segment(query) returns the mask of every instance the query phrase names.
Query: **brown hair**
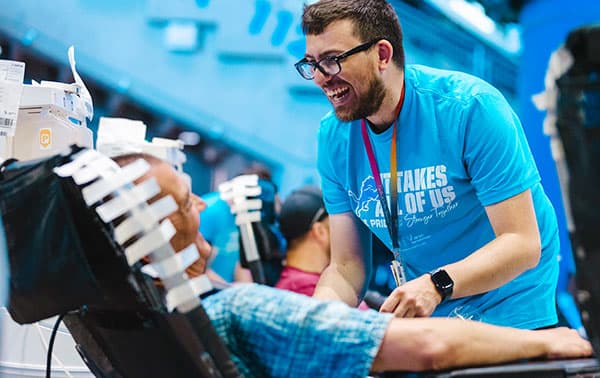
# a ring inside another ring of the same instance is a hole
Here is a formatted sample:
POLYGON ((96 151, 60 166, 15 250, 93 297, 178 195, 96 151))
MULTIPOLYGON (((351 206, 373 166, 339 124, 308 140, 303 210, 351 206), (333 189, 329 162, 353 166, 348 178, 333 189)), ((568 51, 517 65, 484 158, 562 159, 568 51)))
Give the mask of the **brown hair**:
POLYGON ((405 61, 401 27, 395 9, 385 0, 321 0, 310 5, 305 5, 302 18, 302 28, 304 33, 308 35, 320 35, 332 22, 349 19, 354 23, 354 34, 364 42, 368 42, 379 38, 388 40, 393 45, 393 61, 399 68, 403 69, 405 61))
POLYGON ((132 153, 128 153, 112 157, 112 161, 113 160, 121 167, 129 164, 139 159, 143 159, 152 165, 158 164, 164 162, 163 160, 152 155, 145 153, 134 152, 132 153))
MULTIPOLYGON (((152 166, 158 165, 162 163, 168 164, 163 160, 155 156, 146 153, 138 152, 131 153, 127 153, 111 157, 111 159, 117 163, 121 167, 125 166, 134 162, 140 159, 144 160, 152 166)), ((148 203, 151 204, 166 195, 166 194, 161 187, 159 193, 148 200, 148 203)), ((144 181, 149 177, 150 173, 146 172, 144 175, 134 181, 137 183, 144 181)))

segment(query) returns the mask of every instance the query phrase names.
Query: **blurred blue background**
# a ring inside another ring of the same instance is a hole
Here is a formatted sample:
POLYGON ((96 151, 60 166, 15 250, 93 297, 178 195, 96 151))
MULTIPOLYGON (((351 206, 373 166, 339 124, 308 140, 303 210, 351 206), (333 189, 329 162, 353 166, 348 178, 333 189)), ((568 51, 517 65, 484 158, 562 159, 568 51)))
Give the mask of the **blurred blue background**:
MULTIPOLYGON (((320 182, 316 168, 316 133, 320 119, 330 108, 327 100, 313 83, 300 78, 292 65, 304 54, 304 40, 300 28, 301 0, 18 0, 0 0, 0 59, 26 61, 26 79, 72 82, 67 56, 68 46, 74 45, 78 71, 90 89, 95 104, 95 118, 90 126, 94 131, 100 116, 123 117, 145 121, 149 135, 184 139, 188 162, 183 168, 192 175, 194 191, 201 194, 211 191, 220 183, 254 165, 265 165, 271 170, 283 196, 300 185, 320 182)), ((543 113, 533 107, 530 96, 543 90, 545 72, 550 53, 562 44, 569 31, 584 24, 600 21, 600 2, 587 0, 390 0, 398 13, 404 30, 407 62, 464 71, 482 77, 502 91, 521 118, 543 179, 543 183, 558 213, 563 247, 563 264, 570 264, 571 252, 557 177, 547 138, 542 132, 543 113)))
MULTIPOLYGON (((299 77, 292 64, 304 55, 305 41, 300 29, 301 0, 59 0, 49 2, 30 0, 0 0, 0 39, 3 58, 26 61, 26 79, 72 81, 67 58, 67 48, 74 44, 78 70, 92 92, 96 113, 92 128, 96 125, 100 116, 121 116, 145 121, 152 136, 178 137, 182 132, 189 145, 187 170, 192 174, 195 190, 203 194, 255 162, 270 166, 283 194, 305 183, 319 183, 315 169, 316 151, 316 132, 320 119, 330 108, 328 102, 317 87, 299 77)), ((453 5, 468 2, 454 1, 391 1, 398 11, 404 29, 408 63, 419 63, 469 72, 484 78, 496 86, 518 107, 519 41, 516 21, 496 24, 496 30, 484 32, 474 26, 482 20, 467 21, 453 5)))

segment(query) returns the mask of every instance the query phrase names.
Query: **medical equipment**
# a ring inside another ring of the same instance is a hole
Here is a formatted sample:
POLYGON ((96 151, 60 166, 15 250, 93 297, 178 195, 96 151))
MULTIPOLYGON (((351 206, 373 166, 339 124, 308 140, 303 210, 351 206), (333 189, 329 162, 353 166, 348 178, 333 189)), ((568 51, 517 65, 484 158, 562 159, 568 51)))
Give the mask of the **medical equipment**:
POLYGON ((0 161, 12 158, 20 160, 31 160, 51 156, 74 144, 85 147, 93 147, 93 133, 87 126, 87 122, 93 119, 93 103, 89 92, 75 68, 74 49, 71 45, 68 51, 70 66, 75 82, 70 84, 49 81, 33 82, 29 84, 22 84, 25 64, 21 62, 7 61, 0 61, 0 109, 2 116, 0 120, 0 161))

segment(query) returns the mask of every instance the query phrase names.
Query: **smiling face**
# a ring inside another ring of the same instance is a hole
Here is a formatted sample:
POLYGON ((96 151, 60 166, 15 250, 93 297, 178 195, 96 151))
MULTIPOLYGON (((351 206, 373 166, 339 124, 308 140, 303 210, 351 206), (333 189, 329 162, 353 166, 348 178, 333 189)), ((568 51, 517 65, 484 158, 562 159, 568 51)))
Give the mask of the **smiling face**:
MULTIPOLYGON (((323 91, 333 106, 337 117, 344 122, 368 117, 378 111, 386 94, 386 90, 378 68, 378 55, 377 44, 367 50, 353 55, 341 61, 341 72, 335 76, 325 75, 317 69, 315 73, 314 81, 323 91)), ((336 56, 365 42, 355 36, 353 22, 349 20, 339 20, 328 25, 323 32, 317 35, 309 34, 306 38, 306 59, 310 61, 317 61, 327 56, 336 56)))

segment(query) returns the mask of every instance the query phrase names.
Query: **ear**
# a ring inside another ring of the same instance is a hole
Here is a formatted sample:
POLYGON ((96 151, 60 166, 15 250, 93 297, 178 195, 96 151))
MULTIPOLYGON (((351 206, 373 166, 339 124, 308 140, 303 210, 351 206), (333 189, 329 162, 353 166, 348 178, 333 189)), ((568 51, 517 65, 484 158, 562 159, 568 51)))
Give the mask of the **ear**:
POLYGON ((390 42, 384 39, 377 42, 376 47, 378 55, 378 67, 380 71, 384 71, 392 62, 393 55, 394 49, 390 42))
POLYGON ((316 222, 312 227, 312 233, 313 231, 315 237, 320 241, 327 240, 329 239, 329 234, 328 225, 323 222, 316 222))

